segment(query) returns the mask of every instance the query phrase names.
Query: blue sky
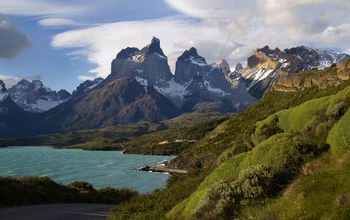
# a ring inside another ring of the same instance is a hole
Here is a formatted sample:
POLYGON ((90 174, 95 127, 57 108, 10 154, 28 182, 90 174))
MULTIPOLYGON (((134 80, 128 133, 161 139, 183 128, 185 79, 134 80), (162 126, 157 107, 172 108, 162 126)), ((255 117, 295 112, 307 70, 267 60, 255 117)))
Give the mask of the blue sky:
POLYGON ((209 64, 223 58, 227 60, 232 68, 239 62, 244 64, 247 58, 256 48, 268 45, 272 48, 277 47, 281 49, 303 45, 314 48, 331 49, 336 51, 350 53, 350 2, 343 0, 326 1, 322 0, 298 0, 290 1, 268 0, 161 0, 59 0, 13 0, 0 2, 0 75, 33 79, 39 79, 47 86, 54 90, 65 89, 71 92, 84 80, 108 76, 110 69, 110 64, 120 50, 129 46, 141 48, 149 43, 154 35, 161 40, 161 46, 167 57, 173 71, 176 59, 185 50, 193 46, 197 48, 199 54, 205 58, 209 64))

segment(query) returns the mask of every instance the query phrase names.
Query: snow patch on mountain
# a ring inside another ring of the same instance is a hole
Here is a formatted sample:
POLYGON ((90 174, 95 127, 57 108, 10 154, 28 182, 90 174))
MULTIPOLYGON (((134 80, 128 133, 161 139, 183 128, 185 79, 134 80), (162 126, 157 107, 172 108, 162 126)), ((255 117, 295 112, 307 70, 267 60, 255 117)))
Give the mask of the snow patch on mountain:
POLYGON ((202 59, 198 59, 198 57, 190 56, 192 57, 188 57, 190 58, 184 60, 185 62, 188 61, 196 65, 203 66, 207 66, 208 64, 204 61, 202 59))
POLYGON ((205 87, 209 90, 208 91, 217 93, 222 95, 222 97, 224 97, 228 95, 230 95, 230 93, 228 93, 219 88, 217 88, 211 87, 210 82, 205 80, 204 79, 204 83, 205 87))
POLYGON ((135 80, 141 85, 144 86, 145 91, 148 92, 147 88, 149 85, 149 83, 147 79, 141 78, 137 76, 135 76, 135 80))
POLYGON ((172 78, 169 82, 165 83, 168 85, 166 87, 162 87, 154 86, 155 89, 160 93, 167 97, 170 97, 178 99, 183 100, 186 95, 188 95, 189 91, 187 91, 187 89, 192 82, 193 80, 183 84, 178 83, 174 81, 174 78, 172 78))

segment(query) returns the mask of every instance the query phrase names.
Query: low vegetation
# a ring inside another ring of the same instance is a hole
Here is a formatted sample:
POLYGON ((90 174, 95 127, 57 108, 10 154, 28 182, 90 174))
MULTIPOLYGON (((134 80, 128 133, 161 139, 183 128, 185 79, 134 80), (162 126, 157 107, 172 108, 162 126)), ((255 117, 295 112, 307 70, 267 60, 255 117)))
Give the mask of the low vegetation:
MULTIPOLYGON (((86 145, 77 145, 89 142, 92 142, 87 145, 96 145, 101 140, 95 140, 100 138, 111 139, 118 139, 122 141, 129 138, 138 137, 149 133, 193 125, 205 121, 207 121, 223 117, 224 114, 216 111, 208 110, 201 110, 191 113, 185 113, 175 118, 160 122, 150 121, 152 122, 146 122, 123 124, 95 130, 86 130, 63 133, 36 136, 34 137, 17 138, 11 139, 0 139, 0 146, 44 146, 67 147, 75 145, 74 148, 91 148, 86 145)), ((119 147, 117 143, 116 150, 119 147)))
POLYGON ((41 204, 64 203, 92 203, 119 204, 128 201, 133 198, 138 196, 138 192, 127 188, 115 189, 108 186, 97 190, 93 188, 91 184, 81 181, 77 181, 64 185, 56 183, 46 176, 33 176, 13 177, 8 176, 4 177, 0 177, 0 207, 4 207, 26 205, 41 204))

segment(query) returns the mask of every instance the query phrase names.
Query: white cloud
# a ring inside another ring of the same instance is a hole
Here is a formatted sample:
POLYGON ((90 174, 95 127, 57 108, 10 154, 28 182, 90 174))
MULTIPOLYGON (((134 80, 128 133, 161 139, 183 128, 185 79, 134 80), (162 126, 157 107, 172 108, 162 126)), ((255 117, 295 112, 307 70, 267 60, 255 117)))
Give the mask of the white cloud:
MULTIPOLYGON (((76 49, 68 55, 75 56, 81 55, 86 57, 89 62, 98 64, 98 67, 89 72, 96 73, 98 77, 106 77, 110 72, 110 65, 112 60, 120 50, 129 46, 141 48, 149 44, 153 36, 158 37, 161 41, 161 47, 166 55, 181 51, 181 53, 192 46, 196 46, 199 53, 204 52, 200 55, 206 57, 211 63, 220 59, 226 48, 224 46, 234 47, 227 42, 222 34, 216 27, 213 28, 204 26, 190 20, 167 18, 168 19, 124 22, 113 23, 80 30, 73 30, 64 32, 53 37, 52 46, 57 49, 64 48, 69 48, 76 49)), ((173 67, 177 57, 169 56, 168 58, 169 64, 173 67)))
POLYGON ((10 1, 0 1, 1 12, 5 14, 21 15, 30 16, 39 16, 37 15, 48 16, 52 15, 55 16, 75 16, 84 14, 89 11, 93 10, 93 4, 85 4, 88 2, 80 1, 65 1, 43 0, 12 0, 10 1))
POLYGON ((40 24, 38 25, 49 27, 55 26, 53 27, 61 26, 79 26, 84 25, 86 24, 75 22, 75 21, 70 19, 54 18, 50 18, 46 19, 43 19, 38 22, 40 24))
POLYGON ((0 58, 8 59, 12 59, 21 54, 27 49, 31 47, 32 47, 33 44, 29 36, 25 33, 18 30, 18 29, 7 17, 0 13, 0 58))
POLYGON ((255 4, 255 0, 247 0, 243 1, 239 0, 214 0, 216 1, 208 0, 190 0, 192 1, 184 0, 164 0, 167 4, 180 12, 189 16, 201 18, 206 18, 210 17, 215 18, 230 18, 242 15, 244 13, 248 10, 250 10, 251 6, 255 4))
POLYGON ((82 81, 90 80, 94 80, 96 78, 92 76, 78 76, 78 79, 82 81))
MULTIPOLYGON (((301 0, 289 1, 267 0, 251 0, 247 1, 231 0, 162 0, 173 9, 180 12, 183 16, 152 20, 121 22, 100 25, 95 27, 64 32, 53 37, 51 45, 55 48, 69 48, 73 51, 68 54, 74 58, 84 56, 89 62, 97 64, 97 68, 90 71, 98 76, 105 77, 110 73, 110 64, 120 50, 129 46, 141 48, 149 43, 153 36, 160 38, 163 51, 168 56, 169 64, 173 72, 177 57, 181 55, 183 51, 193 46, 197 48, 199 54, 205 58, 209 64, 223 58, 227 60, 232 68, 238 62, 244 63, 256 48, 268 45, 272 48, 278 47, 282 49, 301 45, 333 48, 340 48, 344 51, 349 51, 350 45, 349 39, 350 33, 350 1, 335 0, 331 2, 326 0, 301 0)), ((76 25, 81 24, 67 18, 56 20, 52 18, 40 21, 41 25, 47 26, 64 25, 76 25)))

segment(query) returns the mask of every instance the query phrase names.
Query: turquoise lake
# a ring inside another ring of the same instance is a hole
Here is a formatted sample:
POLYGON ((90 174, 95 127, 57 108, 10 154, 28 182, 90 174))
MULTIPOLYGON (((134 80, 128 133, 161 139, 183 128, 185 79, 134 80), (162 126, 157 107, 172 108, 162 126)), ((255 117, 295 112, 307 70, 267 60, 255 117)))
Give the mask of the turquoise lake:
POLYGON ((47 176, 54 181, 58 183, 66 184, 77 180, 81 180, 92 184, 95 189, 98 189, 107 186, 118 188, 126 187, 137 190, 141 193, 151 192, 155 189, 161 189, 165 187, 166 180, 170 174, 163 174, 147 172, 134 171, 133 169, 138 169, 147 165, 153 166, 159 165, 161 162, 173 159, 175 157, 167 156, 158 156, 128 155, 124 154, 120 151, 87 151, 71 149, 56 149, 49 147, 8 147, 6 148, 0 148, 0 176, 19 176, 30 175, 47 176))

